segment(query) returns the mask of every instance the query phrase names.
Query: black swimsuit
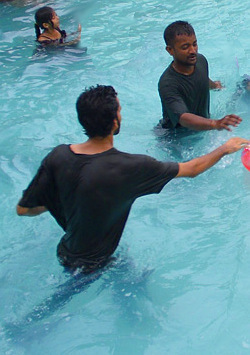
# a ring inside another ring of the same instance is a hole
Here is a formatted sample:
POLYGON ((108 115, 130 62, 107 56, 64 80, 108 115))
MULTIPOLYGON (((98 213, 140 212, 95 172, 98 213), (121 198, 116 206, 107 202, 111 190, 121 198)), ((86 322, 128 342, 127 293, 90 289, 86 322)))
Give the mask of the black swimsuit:
POLYGON ((57 31, 61 34, 61 38, 60 39, 56 39, 54 40, 47 36, 43 34, 41 35, 44 37, 49 39, 44 41, 41 42, 37 40, 40 44, 44 44, 59 43, 59 44, 64 43, 64 39, 65 39, 67 35, 65 30, 63 30, 57 29, 57 31))

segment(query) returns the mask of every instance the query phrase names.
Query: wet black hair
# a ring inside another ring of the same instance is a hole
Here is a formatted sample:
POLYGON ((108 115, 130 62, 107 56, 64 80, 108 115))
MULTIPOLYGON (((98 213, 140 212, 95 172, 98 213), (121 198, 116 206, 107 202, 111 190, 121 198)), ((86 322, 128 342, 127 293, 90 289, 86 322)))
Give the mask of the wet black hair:
POLYGON ((245 89, 247 87, 249 82, 250 82, 250 76, 246 74, 243 75, 242 85, 245 89))
POLYGON ((105 137, 109 135, 113 127, 114 121, 117 117, 118 104, 117 99, 117 93, 112 86, 97 85, 86 89, 78 98, 76 104, 76 108, 78 115, 78 119, 80 123, 84 129, 85 134, 90 138, 97 137, 105 137))
POLYGON ((43 23, 50 23, 54 28, 52 20, 54 12, 53 8, 45 6, 36 11, 35 15, 35 19, 36 23, 35 24, 36 38, 38 39, 41 34, 40 28, 44 30, 43 23))
POLYGON ((174 45, 174 41, 176 37, 176 36, 183 35, 191 36, 191 35, 195 34, 193 27, 187 22, 185 21, 175 21, 166 27, 163 37, 167 46, 172 46, 174 45))

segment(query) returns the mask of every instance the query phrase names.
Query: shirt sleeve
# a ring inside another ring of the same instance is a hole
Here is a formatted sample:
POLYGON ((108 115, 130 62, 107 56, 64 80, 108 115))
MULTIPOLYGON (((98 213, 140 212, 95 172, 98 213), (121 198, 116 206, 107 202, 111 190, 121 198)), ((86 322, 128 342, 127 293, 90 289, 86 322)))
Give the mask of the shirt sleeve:
POLYGON ((189 112, 189 111, 182 97, 181 93, 180 93, 177 85, 175 86, 170 86, 166 84, 164 86, 164 84, 159 87, 159 92, 162 104, 163 116, 164 119, 167 119, 171 121, 173 128, 175 128, 179 122, 180 116, 184 113, 189 112))
POLYGON ((39 206, 43 206, 47 208, 47 209, 56 220, 59 225, 65 230, 66 225, 66 221, 59 194, 58 190, 53 173, 49 167, 48 160, 48 155, 43 161, 36 174, 32 181, 30 183, 26 190, 23 191, 23 195, 21 199, 18 204, 22 207, 31 208, 39 206))
POLYGON ((30 183, 26 190, 23 191, 23 195, 20 201, 19 200, 19 205, 23 207, 31 208, 39 206, 43 206, 48 207, 47 205, 48 195, 51 191, 50 182, 50 175, 47 168, 45 162, 43 161, 37 172, 35 176, 30 183))
POLYGON ((148 194, 159 193, 166 184, 171 180, 176 177, 179 171, 179 164, 174 162, 160 162, 155 159, 148 156, 144 156, 140 163, 137 164, 137 169, 136 185, 135 183, 136 189, 136 197, 142 196, 148 194))

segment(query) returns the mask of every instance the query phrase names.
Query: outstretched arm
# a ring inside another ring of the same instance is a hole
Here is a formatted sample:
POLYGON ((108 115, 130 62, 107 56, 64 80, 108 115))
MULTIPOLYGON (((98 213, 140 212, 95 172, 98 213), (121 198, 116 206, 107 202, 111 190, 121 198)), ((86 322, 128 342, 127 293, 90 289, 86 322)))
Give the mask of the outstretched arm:
POLYGON ((230 139, 225 143, 210 153, 200 157, 184 163, 179 163, 179 171, 176 177, 195 177, 208 169, 214 165, 224 156, 235 152, 241 149, 250 143, 250 141, 239 137, 235 137, 230 139))
POLYGON ((183 113, 180 117, 179 122, 181 126, 194 130, 200 131, 209 130, 221 130, 225 129, 231 132, 231 128, 229 126, 237 127, 240 123, 242 120, 239 116, 232 114, 224 116, 223 118, 218 120, 205 118, 194 114, 188 113, 183 113))

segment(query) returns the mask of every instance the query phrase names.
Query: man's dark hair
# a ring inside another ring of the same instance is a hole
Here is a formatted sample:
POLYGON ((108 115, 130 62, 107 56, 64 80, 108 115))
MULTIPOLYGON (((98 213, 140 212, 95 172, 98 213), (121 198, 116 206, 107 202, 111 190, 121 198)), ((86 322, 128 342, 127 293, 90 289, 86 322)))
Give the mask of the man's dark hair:
POLYGON ((78 119, 80 123, 84 129, 86 135, 90 138, 97 137, 104 137, 108 136, 111 132, 113 126, 113 122, 117 117, 118 104, 117 99, 117 93, 112 86, 97 85, 96 87, 91 87, 85 90, 78 98, 76 103, 76 107, 78 115, 78 119))
POLYGON ((191 36, 191 35, 195 34, 193 27, 187 22, 185 21, 176 21, 167 26, 164 32, 164 36, 163 36, 167 46, 173 46, 176 36, 183 35, 191 36))

